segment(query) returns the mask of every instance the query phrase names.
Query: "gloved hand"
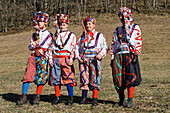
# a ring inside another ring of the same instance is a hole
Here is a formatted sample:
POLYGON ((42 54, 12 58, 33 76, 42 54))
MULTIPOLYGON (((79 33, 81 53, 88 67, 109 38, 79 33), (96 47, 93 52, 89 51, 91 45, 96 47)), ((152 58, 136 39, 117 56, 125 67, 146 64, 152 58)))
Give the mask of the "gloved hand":
POLYGON ((134 57, 132 59, 132 63, 135 64, 137 63, 138 57, 137 55, 133 54, 134 57))

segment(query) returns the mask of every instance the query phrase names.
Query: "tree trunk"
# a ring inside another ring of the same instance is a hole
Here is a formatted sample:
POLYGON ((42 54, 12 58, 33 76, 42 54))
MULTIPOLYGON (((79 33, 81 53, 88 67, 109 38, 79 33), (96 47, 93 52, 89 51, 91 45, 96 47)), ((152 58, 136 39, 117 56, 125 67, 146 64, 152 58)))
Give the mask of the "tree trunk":
MULTIPOLYGON (((11 6, 10 21, 10 26, 13 27, 14 27, 14 19, 13 15, 14 9, 14 5, 11 6)), ((13 4, 11 1, 10 4, 13 4)))
POLYGON ((154 12, 155 10, 155 0, 152 0, 152 6, 154 12))
POLYGON ((156 0, 155 7, 156 12, 157 11, 158 5, 158 0, 156 0))
POLYGON ((87 11, 87 5, 86 7, 87 1, 88 0, 84 0, 84 15, 86 15, 87 11))
POLYGON ((66 13, 67 8, 68 4, 67 0, 64 0, 64 13, 66 13))
POLYGON ((118 0, 115 1, 116 7, 116 12, 118 12, 118 0))
POLYGON ((41 11, 41 2, 40 4, 39 0, 37 0, 36 3, 36 11, 41 11))
POLYGON ((169 0, 164 0, 164 7, 167 8, 167 1, 169 0))
POLYGON ((132 0, 132 7, 134 10, 135 1, 136 0, 132 0))
POLYGON ((3 15, 2 4, 0 0, 0 12, 1 20, 1 24, 2 32, 5 32, 4 28, 3 15))
POLYGON ((48 9, 48 5, 47 0, 44 0, 44 9, 46 10, 44 10, 47 14, 48 9))
POLYGON ((110 1, 109 6, 109 11, 111 14, 112 11, 112 7, 111 9, 112 5, 112 0, 108 0, 110 1))
POLYGON ((96 3, 95 12, 98 10, 96 10, 98 6, 99 0, 96 0, 96 3))
POLYGON ((122 1, 123 0, 119 1, 121 2, 120 5, 121 8, 123 3, 122 2, 122 1))
POLYGON ((106 14, 108 14, 108 6, 109 0, 106 0, 106 14))
POLYGON ((138 0, 135 0, 136 4, 136 11, 139 11, 138 6, 138 0))
POLYGON ((124 7, 126 7, 126 0, 124 0, 124 7))
POLYGON ((145 11, 147 8, 146 4, 148 3, 146 3, 147 1, 148 0, 144 0, 144 7, 145 11))
POLYGON ((5 0, 5 32, 9 31, 8 30, 8 14, 9 16, 8 11, 8 5, 10 1, 5 0))
POLYGON ((150 5, 149 4, 149 0, 147 0, 147 8, 148 10, 150 5))
POLYGON ((104 12, 106 12, 105 1, 106 0, 103 0, 103 4, 104 12))
POLYGON ((67 0, 68 4, 67 10, 67 14, 70 15, 70 10, 71 4, 71 0, 67 0))
POLYGON ((77 0, 77 4, 78 12, 78 23, 80 26, 80 20, 81 14, 81 10, 82 2, 84 1, 81 0, 79 4, 79 0, 77 0))
POLYGON ((61 0, 58 0, 58 13, 61 13, 61 0))

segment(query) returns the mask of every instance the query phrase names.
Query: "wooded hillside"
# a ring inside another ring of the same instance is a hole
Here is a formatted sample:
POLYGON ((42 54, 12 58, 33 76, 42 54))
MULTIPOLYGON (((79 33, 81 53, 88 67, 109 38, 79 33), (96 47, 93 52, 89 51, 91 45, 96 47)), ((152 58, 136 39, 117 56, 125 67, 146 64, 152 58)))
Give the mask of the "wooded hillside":
POLYGON ((64 13, 70 15, 70 20, 75 22, 73 23, 80 24, 82 18, 85 16, 89 15, 94 16, 102 13, 107 14, 112 14, 117 13, 118 9, 123 6, 126 6, 133 10, 131 11, 136 11, 140 13, 145 13, 162 14, 162 15, 166 14, 170 14, 170 1, 166 0, 0 0, 0 32, 3 33, 20 31, 29 29, 30 25, 32 25, 33 13, 37 11, 41 11, 45 12, 49 14, 49 20, 50 20, 48 24, 49 26, 52 25, 52 20, 54 15, 58 13, 64 13))

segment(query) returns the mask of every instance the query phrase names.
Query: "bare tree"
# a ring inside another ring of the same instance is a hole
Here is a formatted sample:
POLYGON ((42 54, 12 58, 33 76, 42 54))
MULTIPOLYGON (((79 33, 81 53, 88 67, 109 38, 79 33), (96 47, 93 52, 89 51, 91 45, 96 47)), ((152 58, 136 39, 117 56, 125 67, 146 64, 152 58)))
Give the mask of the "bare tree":
POLYGON ((5 0, 5 27, 4 32, 7 32, 8 28, 8 5, 10 1, 5 0))
POLYGON ((80 2, 79 4, 79 0, 77 0, 77 4, 78 12, 78 22, 80 25, 80 19, 81 13, 81 9, 83 1, 81 0, 80 1, 80 2))
POLYGON ((152 3, 153 7, 152 5, 153 11, 157 11, 158 4, 158 0, 152 0, 152 3))
POLYGON ((136 10, 136 11, 140 11, 138 9, 138 0, 132 0, 132 8, 136 10), (136 6, 135 8, 133 7, 136 6))
POLYGON ((164 7, 167 8, 167 4, 168 0, 164 0, 164 7))
MULTIPOLYGON (((32 23, 32 14, 36 11, 43 11, 49 14, 49 20, 48 24, 50 25, 50 18, 56 14, 57 13, 65 13, 77 17, 76 21, 80 24, 81 17, 82 17, 88 13, 93 11, 93 8, 97 14, 98 12, 96 11, 100 10, 107 14, 111 12, 116 10, 116 14, 117 13, 120 6, 125 7, 131 5, 133 9, 139 11, 137 7, 141 7, 141 2, 145 3, 144 4, 144 9, 146 10, 150 9, 154 11, 155 11, 159 10, 157 8, 162 6, 158 4, 158 0, 88 0, 90 1, 84 0, 29 0, 5 0, 1 0, 0 7, 0 21, 2 32, 4 32, 11 29, 8 29, 12 27, 15 29, 21 25, 28 25, 32 23), (111 9, 114 8, 116 9, 111 9)), ((160 1, 160 2, 164 3, 164 7, 167 8, 168 6, 168 0, 160 1)))
POLYGON ((108 0, 110 1, 109 6, 109 11, 111 14, 112 10, 111 8, 113 3, 112 4, 112 0, 108 0))
POLYGON ((96 2, 95 12, 97 11, 96 8, 97 9, 99 2, 99 0, 96 0, 96 2))
POLYGON ((71 4, 71 0, 67 0, 68 4, 67 10, 67 14, 70 15, 70 10, 71 4))
POLYGON ((135 1, 136 0, 132 0, 132 7, 134 10, 135 1))
POLYGON ((155 4, 155 9, 157 12, 158 4, 158 0, 156 0, 156 4, 155 2, 156 6, 155 4))
POLYGON ((139 11, 138 6, 138 0, 135 0, 136 4, 136 11, 139 11))
POLYGON ((147 0, 144 0, 144 8, 146 11, 147 7, 147 0))
POLYGON ((108 10, 109 6, 108 8, 109 2, 109 0, 106 0, 106 11, 107 15, 108 13, 109 8, 108 10))
POLYGON ((61 13, 61 0, 58 0, 58 9, 59 7, 58 13, 61 13))
POLYGON ((106 12, 105 1, 106 0, 102 0, 103 4, 104 12, 106 12))
POLYGON ((155 10, 155 0, 152 0, 152 4, 153 6, 152 7, 154 12, 155 10))
POLYGON ((41 11, 41 4, 39 0, 36 0, 36 11, 41 11))
POLYGON ((149 0, 147 0, 147 8, 148 10, 150 5, 149 4, 149 0))
POLYGON ((116 7, 116 12, 118 12, 118 0, 115 1, 116 7))
POLYGON ((44 8, 45 10, 43 11, 47 12, 48 8, 47 0, 44 0, 44 8))
POLYGON ((86 3, 87 5, 87 0, 84 0, 84 16, 87 12, 87 8, 86 3))
POLYGON ((126 7, 126 0, 124 0, 124 7, 126 7))
POLYGON ((120 0, 120 7, 124 6, 121 4, 123 4, 122 1, 123 0, 120 0))
POLYGON ((5 32, 4 28, 3 15, 2 4, 0 0, 0 10, 1 22, 2 32, 5 32))
POLYGON ((67 0, 63 0, 64 8, 64 12, 65 14, 68 6, 67 0))

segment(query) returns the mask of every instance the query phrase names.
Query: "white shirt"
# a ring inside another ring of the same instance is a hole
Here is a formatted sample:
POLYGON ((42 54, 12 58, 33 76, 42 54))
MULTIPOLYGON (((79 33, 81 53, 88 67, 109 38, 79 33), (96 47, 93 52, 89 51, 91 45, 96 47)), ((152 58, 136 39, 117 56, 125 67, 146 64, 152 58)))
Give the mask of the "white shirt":
POLYGON ((76 58, 80 57, 80 53, 81 55, 84 50, 84 56, 87 57, 95 57, 97 54, 101 54, 103 58, 105 57, 107 53, 109 48, 108 49, 107 41, 104 35, 103 34, 96 31, 95 32, 95 28, 92 32, 93 36, 89 36, 91 35, 87 33, 86 36, 86 38, 83 34, 80 38, 79 36, 76 46, 76 58), (84 41, 86 42, 83 42, 84 41), (95 53, 96 52, 98 53, 95 53))

